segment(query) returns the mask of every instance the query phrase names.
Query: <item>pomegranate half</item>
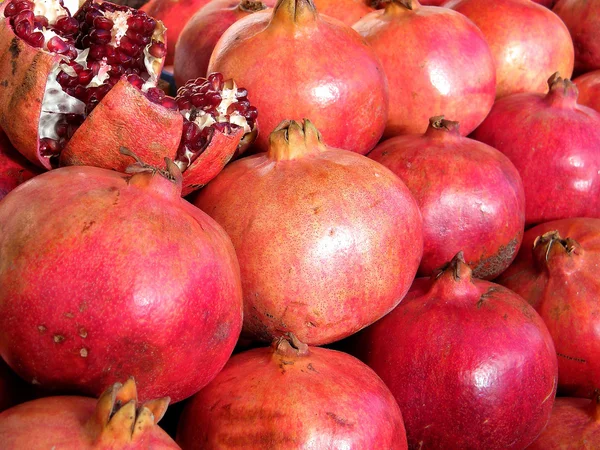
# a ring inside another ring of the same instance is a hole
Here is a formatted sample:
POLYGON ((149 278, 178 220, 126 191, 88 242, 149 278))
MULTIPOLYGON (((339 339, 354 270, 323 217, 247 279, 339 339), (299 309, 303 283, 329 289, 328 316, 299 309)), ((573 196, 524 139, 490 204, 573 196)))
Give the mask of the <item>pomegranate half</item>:
POLYGON ((324 142, 329 146, 365 154, 375 146, 383 134, 388 114, 388 86, 384 71, 375 53, 352 28, 334 19, 319 14, 312 0, 279 0, 272 11, 255 13, 236 22, 224 33, 215 48, 207 71, 221 73, 252 92, 254 103, 262 115, 260 120, 262 131, 255 143, 256 150, 265 152, 268 148, 269 135, 282 120, 308 118, 322 131, 324 142))
POLYGON ((517 168, 523 181, 526 201, 526 226, 553 220, 574 217, 600 217, 600 113, 578 104, 578 89, 573 83, 554 74, 549 80, 550 91, 547 95, 534 93, 510 95, 497 101, 486 119, 473 133, 472 137, 497 149, 506 155, 517 168))
POLYGON ((230 239, 212 219, 181 198, 181 176, 175 164, 171 162, 167 173, 140 163, 131 167, 132 176, 88 166, 60 168, 41 175, 19 186, 0 202, 0 355, 24 380, 45 388, 96 396, 117 380, 135 376, 140 384, 140 396, 143 400, 169 395, 175 402, 191 396, 205 385, 221 370, 235 346, 242 324, 242 297, 238 265, 230 239))
POLYGON ((410 449, 484 449, 489 450, 524 449, 539 435, 549 420, 556 391, 557 363, 554 346, 548 330, 535 310, 520 297, 502 286, 473 278, 471 270, 459 253, 437 276, 426 279, 417 279, 406 297, 396 309, 355 338, 358 354, 383 380, 395 396, 404 418, 410 449))
POLYGON ((301 343, 293 337, 277 339, 270 348, 259 348, 234 355, 224 369, 208 386, 193 397, 187 404, 178 427, 177 441, 184 450, 201 448, 206 449, 242 448, 246 450, 315 448, 313 449, 339 449, 343 448, 401 450, 407 449, 406 434, 400 410, 390 391, 371 369, 350 355, 325 348, 311 347, 301 343))
POLYGON ((528 230, 525 234, 522 249, 512 266, 497 281, 520 295, 532 305, 542 317, 552 336, 557 352, 559 368, 559 392, 563 395, 590 398, 600 382, 600 281, 596 273, 600 265, 600 219, 576 218, 544 223, 528 230))
POLYGON ((321 345, 344 338, 382 317, 399 303, 406 293, 416 273, 423 251, 422 220, 417 203, 401 180, 385 167, 359 154, 327 147, 313 124, 307 120, 302 124, 284 121, 271 135, 269 151, 238 160, 226 167, 207 187, 200 191, 194 203, 218 222, 231 237, 240 263, 244 296, 244 337, 269 342, 287 332, 292 332, 309 345, 321 345))
POLYGON ((505 270, 516 256, 523 236, 525 217, 525 200, 522 181, 517 170, 507 157, 493 148, 479 142, 460 135, 458 122, 449 121, 439 116, 431 118, 429 127, 424 135, 408 135, 392 138, 377 146, 368 156, 387 167, 402 179, 418 202, 423 217, 424 251, 419 270, 419 276, 430 276, 461 249, 476 278, 493 279, 505 270))
POLYGON ((97 399, 73 396, 58 396, 39 399, 16 406, 0 414, 0 440, 3 450, 46 449, 83 450, 99 449, 139 450, 148 449, 175 450, 181 448, 157 425, 166 411, 170 400, 169 397, 138 403, 136 385, 132 378, 123 384, 116 383, 110 387, 97 399))

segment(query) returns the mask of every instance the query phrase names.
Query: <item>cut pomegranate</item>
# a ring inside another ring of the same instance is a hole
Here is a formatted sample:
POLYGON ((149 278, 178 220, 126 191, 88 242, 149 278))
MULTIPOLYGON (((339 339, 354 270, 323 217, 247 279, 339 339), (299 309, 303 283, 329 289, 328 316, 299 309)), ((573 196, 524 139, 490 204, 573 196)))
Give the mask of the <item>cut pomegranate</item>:
POLYGON ((0 126, 4 127, 13 145, 31 161, 49 169, 61 164, 85 164, 123 171, 129 162, 119 152, 121 146, 131 148, 149 163, 162 166, 164 157, 175 158, 182 171, 192 167, 201 174, 184 173, 184 194, 209 181, 244 143, 251 142, 256 134, 256 110, 248 103, 246 90, 238 90, 233 81, 224 81, 221 75, 195 81, 184 87, 176 99, 166 96, 157 86, 166 53, 165 29, 162 23, 137 10, 99 0, 89 0, 74 14, 59 0, 12 0, 0 6, 0 126))

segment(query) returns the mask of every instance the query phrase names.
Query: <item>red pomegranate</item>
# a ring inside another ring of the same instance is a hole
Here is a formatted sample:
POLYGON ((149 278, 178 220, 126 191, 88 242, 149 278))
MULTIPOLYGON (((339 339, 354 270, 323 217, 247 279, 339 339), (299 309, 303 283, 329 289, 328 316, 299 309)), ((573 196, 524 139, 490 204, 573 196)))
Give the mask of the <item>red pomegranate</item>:
POLYGON ((512 266, 497 281, 520 295, 532 305, 542 317, 552 336, 557 351, 559 367, 559 392, 568 396, 590 397, 600 382, 600 284, 596 273, 600 264, 600 219, 576 218, 544 223, 528 230, 525 234, 522 249, 512 266))
POLYGON ((497 101, 488 116, 472 136, 504 153, 518 169, 523 181, 526 199, 526 224, 530 225, 557 219, 573 217, 600 217, 600 113, 577 103, 578 89, 572 82, 555 74, 549 80, 550 92, 546 95, 533 93, 512 95, 497 101))
POLYGON ((507 157, 493 148, 460 135, 458 122, 449 121, 440 116, 431 118, 429 127, 424 135, 409 135, 392 138, 379 145, 369 154, 370 158, 386 166, 402 179, 418 202, 423 218, 424 251, 419 270, 419 276, 429 276, 461 250, 475 277, 493 279, 508 267, 517 254, 522 239, 525 219, 525 201, 522 182, 517 170, 507 157))
POLYGON ((273 11, 256 13, 238 21, 227 30, 216 45, 209 64, 208 72, 221 72, 226 77, 232 78, 252 92, 254 104, 261 113, 261 127, 263 131, 257 138, 255 148, 261 151, 267 151, 269 134, 283 120, 309 118, 322 132, 327 145, 364 154, 374 148, 383 133, 388 113, 388 90, 386 77, 375 53, 355 31, 340 22, 318 14, 312 0, 278 0, 273 11))
POLYGON ((403 134, 425 133, 430 116, 443 114, 454 118, 461 123, 461 132, 466 136, 479 125, 489 112, 495 99, 496 76, 493 57, 483 35, 472 22, 459 13, 445 8, 422 6, 418 0, 391 0, 386 3, 385 9, 372 12, 353 26, 373 48, 380 59, 389 82, 390 102, 389 116, 385 131, 387 137, 403 134), (397 43, 402 43, 403 51, 399 51, 397 43))
POLYGON ((532 445, 527 450, 596 450, 600 441, 600 395, 596 394, 592 400, 576 398, 556 398, 550 420, 546 428, 532 445))
POLYGON ((303 126, 293 121, 283 123, 271 134, 269 152, 237 160, 225 168, 197 197, 195 204, 221 224, 232 240, 240 263, 244 296, 244 337, 268 342, 287 332, 293 332, 301 340, 312 345, 326 344, 346 337, 380 318, 397 305, 406 293, 416 273, 423 249, 421 216, 416 202, 402 181, 382 165, 355 153, 326 147, 313 124, 306 120, 303 126))
POLYGON ((140 9, 149 15, 162 21, 166 27, 167 31, 167 44, 166 65, 172 65, 174 61, 175 46, 182 30, 193 15, 202 9, 205 5, 209 4, 213 0, 151 0, 143 6, 140 9))
POLYGON ((20 184, 40 173, 40 169, 34 166, 15 150, 1 128, 0 131, 0 200, 16 187, 20 184))
POLYGON ((574 48, 568 30, 562 21, 550 10, 529 0, 451 0, 443 6, 456 10, 465 15, 475 23, 483 33, 491 49, 496 65, 496 98, 515 93, 530 92, 547 93, 546 80, 556 71, 568 78, 572 75, 574 60, 574 48))
POLYGON ((0 5, 0 123, 17 150, 34 163, 49 169, 60 164, 84 164, 122 171, 129 162, 119 152, 121 147, 132 148, 146 161, 154 165, 161 164, 165 157, 173 158, 184 172, 184 193, 188 193, 209 181, 235 153, 242 139, 250 142, 255 134, 256 108, 251 108, 246 96, 248 91, 238 91, 233 81, 224 82, 220 75, 211 82, 201 79, 192 82, 177 99, 169 98, 156 86, 164 58, 164 26, 142 12, 103 1, 89 1, 72 17, 58 0, 11 0, 0 5), (193 109, 181 107, 180 96, 193 109), (196 90, 204 95, 193 96, 196 90))
POLYGON ((117 380, 135 376, 140 383, 142 400, 168 395, 176 402, 196 393, 221 370, 235 346, 242 324, 242 296, 237 261, 229 238, 213 220, 181 198, 181 180, 176 165, 169 163, 169 174, 138 163, 130 169, 134 174, 128 176, 104 169, 85 167, 60 168, 41 175, 15 189, 5 197, 0 206, 0 355, 23 379, 46 388, 60 389, 96 396, 117 380))
POLYGON ((267 0, 263 1, 257 0, 214 0, 191 17, 181 32, 175 48, 174 65, 174 73, 176 84, 182 87, 188 80, 206 76, 210 57, 218 40, 229 27, 238 20, 255 12, 262 11, 269 7, 274 6, 275 0, 267 0))
POLYGON ((207 387, 194 396, 186 406, 178 428, 177 441, 184 450, 195 449, 202 443, 202 449, 231 449, 262 450, 268 448, 295 448, 334 449, 346 448, 369 449, 407 449, 406 434, 400 410, 390 391, 371 369, 350 355, 333 350, 306 346, 292 336, 291 342, 283 338, 276 340, 271 348, 260 348, 234 355, 224 369, 207 387))
POLYGON ((573 80, 579 91, 578 103, 587 106, 599 112, 600 112, 600 70, 596 70, 580 76, 573 80))
POLYGON ((363 17, 374 10, 374 8, 370 6, 371 1, 367 0, 313 0, 315 6, 320 13, 339 20, 350 26, 351 26, 363 17))
POLYGON ((177 449, 181 448, 157 425, 169 405, 169 397, 138 403, 135 383, 132 378, 124 384, 116 383, 102 394, 98 400, 92 398, 73 396, 55 396, 31 401, 12 408, 0 414, 0 440, 3 450, 44 449, 85 450, 89 449, 107 450, 177 449))
POLYGON ((525 449, 539 434, 548 423, 556 390, 557 364, 555 350, 549 332, 535 310, 517 295, 497 284, 472 278, 472 272, 459 253, 437 276, 426 279, 417 279, 406 297, 395 310, 357 336, 356 341, 362 358, 384 381, 396 398, 404 417, 409 448, 448 449, 525 449))
POLYGON ((575 53, 575 72, 581 73, 600 69, 600 42, 598 38, 598 30, 600 30, 600 0, 558 0, 554 6, 553 10, 564 22, 569 30, 574 43, 575 53))

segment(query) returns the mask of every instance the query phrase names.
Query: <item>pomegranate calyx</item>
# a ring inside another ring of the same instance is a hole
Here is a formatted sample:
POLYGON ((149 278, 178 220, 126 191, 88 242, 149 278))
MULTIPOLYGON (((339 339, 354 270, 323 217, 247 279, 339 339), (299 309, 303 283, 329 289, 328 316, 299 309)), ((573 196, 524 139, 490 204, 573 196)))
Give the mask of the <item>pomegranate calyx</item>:
MULTIPOLYGON (((169 158, 165 158, 166 170, 145 163, 132 151, 125 147, 120 147, 120 153, 126 156, 132 157, 136 162, 126 168, 125 173, 133 175, 128 181, 130 184, 147 185, 153 182, 148 180, 147 174, 150 174, 150 180, 154 179, 156 174, 160 175, 160 178, 168 180, 176 189, 177 195, 181 195, 183 177, 181 171, 175 162, 169 158), (145 175, 143 179, 138 175, 145 175)), ((158 189, 161 191, 164 189, 158 189)))
POLYGON ((432 279, 433 281, 427 295, 433 299, 454 299, 459 302, 465 302, 475 305, 482 299, 479 290, 473 282, 472 269, 465 261, 464 257, 464 253, 461 251, 454 256, 452 260, 440 268, 437 274, 432 279))
POLYGON ((539 268, 543 268, 547 269, 552 262, 564 257, 570 257, 583 254, 583 250, 579 243, 575 240, 568 237, 564 240, 556 229, 543 234, 535 239, 533 245, 533 256, 539 268))
POLYGON ((381 0, 372 2, 372 6, 375 8, 385 7, 385 11, 386 13, 402 11, 407 11, 405 10, 413 11, 417 10, 421 6, 418 0, 381 0))
POLYGON ((277 4, 275 5, 271 25, 288 23, 291 22, 297 25, 305 25, 316 22, 319 15, 315 6, 313 0, 278 0, 277 4))
POLYGON ((309 347, 308 345, 302 342, 296 337, 294 333, 288 332, 287 334, 278 338, 273 342, 273 346, 275 350, 275 354, 282 356, 293 357, 306 356, 310 354, 309 347))
POLYGON ((262 1, 258 0, 242 0, 238 6, 239 10, 247 12, 254 12, 261 11, 267 9, 267 7, 262 1))
POLYGON ((326 148, 321 139, 321 134, 313 124, 308 119, 304 119, 303 126, 293 120, 285 120, 281 122, 271 134, 269 138, 270 142, 269 148, 267 153, 270 159, 277 161, 292 160, 311 154, 323 152, 326 148))
POLYGON ((451 135, 460 136, 459 126, 460 128, 459 122, 456 121, 446 120, 443 115, 438 116, 434 116, 429 119, 429 125, 426 131, 425 135, 433 137, 435 136, 440 137, 445 137, 451 135))
POLYGON ((149 428, 157 424, 164 415, 170 401, 168 397, 143 403, 138 409, 137 391, 134 378, 129 378, 124 384, 116 383, 104 392, 99 399, 94 414, 87 424, 89 430, 94 435, 94 439, 104 443, 125 442, 131 442, 137 439, 149 428))
POLYGON ((548 80, 549 91, 546 97, 546 101, 551 105, 555 107, 575 107, 579 95, 579 91, 576 85, 570 80, 561 78, 558 72, 555 72, 548 80))

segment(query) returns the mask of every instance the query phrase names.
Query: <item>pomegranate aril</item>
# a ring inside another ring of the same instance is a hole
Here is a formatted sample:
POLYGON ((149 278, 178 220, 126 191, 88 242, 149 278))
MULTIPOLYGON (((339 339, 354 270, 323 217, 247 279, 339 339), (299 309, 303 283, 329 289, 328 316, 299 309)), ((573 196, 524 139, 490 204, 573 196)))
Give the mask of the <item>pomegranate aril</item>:
POLYGON ((6 6, 4 11, 4 15, 6 18, 10 18, 17 14, 20 11, 18 11, 16 6, 16 2, 12 1, 14 2, 9 2, 6 6))
POLYGON ((161 58, 165 57, 167 52, 165 44, 160 42, 155 42, 150 46, 148 51, 150 55, 156 58, 161 58))
POLYGON ((96 44, 109 44, 112 38, 112 35, 110 30, 98 29, 93 29, 90 34, 89 36, 90 40, 96 44))
POLYGON ((44 16, 35 16, 34 19, 34 24, 35 28, 39 29, 44 28, 48 28, 48 23, 49 25, 48 19, 44 16))
POLYGON ((102 16, 99 16, 94 18, 93 23, 94 28, 103 30, 107 30, 109 31, 113 29, 114 23, 112 20, 106 17, 102 16))
POLYGON ((63 41, 59 36, 55 36, 48 40, 47 45, 48 51, 55 53, 62 54, 69 52, 69 45, 63 41))
POLYGON ((106 46, 100 45, 92 45, 90 46, 89 57, 95 60, 101 60, 106 54, 106 46))
POLYGON ((19 13, 23 11, 32 11, 34 10, 34 6, 33 2, 27 1, 21 1, 17 2, 13 2, 14 4, 15 9, 16 13, 19 13))
POLYGON ((154 30, 156 26, 157 22, 153 18, 149 17, 144 14, 142 17, 144 17, 144 24, 143 29, 145 34, 151 34, 154 30))
POLYGON ((75 35, 79 30, 79 23, 74 17, 63 16, 57 20, 53 28, 54 31, 64 37, 75 35))
POLYGON ((162 106, 168 109, 174 110, 178 110, 178 105, 175 99, 171 97, 165 97, 162 101, 162 106))
POLYGON ((222 97, 219 92, 211 92, 206 95, 206 106, 211 108, 216 107, 221 103, 222 99, 222 97))
POLYGON ((85 21, 88 25, 93 26, 95 18, 104 17, 104 15, 99 10, 95 9, 91 9, 86 12, 85 17, 85 21))
POLYGON ((165 98, 165 94, 161 89, 157 88, 150 88, 146 93, 146 97, 151 101, 155 103, 161 104, 163 99, 165 98))
POLYGON ((190 110, 192 108, 192 104, 190 100, 188 99, 180 98, 176 98, 176 100, 178 107, 180 111, 190 110))
POLYGON ((137 32, 145 30, 144 29, 144 17, 139 15, 136 16, 128 17, 127 22, 128 28, 132 30, 137 32))
POLYGON ((89 70, 85 70, 78 74, 78 83, 81 85, 86 86, 90 83, 93 78, 93 74, 91 70, 87 69, 89 70))
POLYGON ((248 91, 244 88, 238 88, 235 95, 238 100, 244 98, 246 98, 248 94, 248 91))
POLYGON ((121 39, 120 46, 121 52, 132 57, 136 55, 139 51, 139 46, 133 42, 126 36, 125 36, 121 39))
POLYGON ((34 32, 25 38, 26 42, 33 47, 39 48, 43 47, 44 39, 45 41, 44 35, 40 32, 34 32))
POLYGON ((57 141, 49 138, 41 138, 40 141, 40 153, 44 156, 51 156, 60 153, 61 149, 57 141))
POLYGON ((222 74, 220 73, 211 73, 207 78, 208 81, 211 85, 214 90, 218 90, 219 91, 223 89, 224 79, 222 74))
POLYGON ((144 84, 144 82, 138 75, 132 74, 133 75, 128 75, 127 78, 128 82, 138 89, 140 89, 141 90, 144 84))

